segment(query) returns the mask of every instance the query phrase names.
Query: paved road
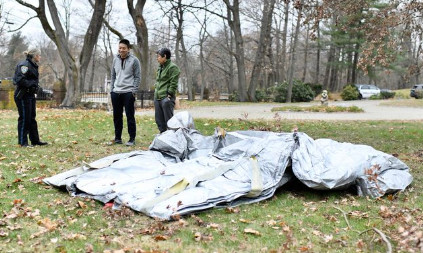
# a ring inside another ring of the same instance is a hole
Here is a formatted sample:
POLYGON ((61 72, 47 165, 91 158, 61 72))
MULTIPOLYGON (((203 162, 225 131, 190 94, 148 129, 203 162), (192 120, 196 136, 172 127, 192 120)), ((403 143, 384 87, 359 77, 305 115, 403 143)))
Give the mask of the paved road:
MULTIPOLYGON (((364 113, 327 113, 305 112, 271 112, 271 108, 286 105, 281 103, 263 104, 248 104, 199 107, 182 109, 175 110, 175 113, 179 111, 189 111, 194 118, 230 119, 236 119, 240 118, 245 119, 274 119, 276 114, 282 119, 309 120, 423 120, 423 108, 391 106, 379 105, 384 101, 376 100, 360 100, 358 101, 350 101, 330 102, 329 105, 350 106, 354 105, 363 109, 364 113)), ((154 109, 148 109, 146 110, 138 111, 136 115, 154 116, 154 109)), ((294 105, 305 106, 311 106, 308 103, 294 105)), ((314 104, 319 105, 316 101, 314 104)))

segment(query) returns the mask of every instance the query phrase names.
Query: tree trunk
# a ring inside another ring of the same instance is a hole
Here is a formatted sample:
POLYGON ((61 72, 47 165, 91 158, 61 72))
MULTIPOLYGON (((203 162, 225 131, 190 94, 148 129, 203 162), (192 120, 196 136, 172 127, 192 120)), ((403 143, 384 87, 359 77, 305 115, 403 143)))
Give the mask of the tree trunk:
POLYGON ((235 57, 237 65, 238 71, 238 92, 240 102, 245 102, 247 98, 246 83, 245 63, 244 44, 241 29, 241 24, 239 6, 239 0, 234 0, 232 5, 230 5, 229 0, 223 0, 226 5, 227 9, 227 17, 228 23, 234 35, 235 39, 235 44, 236 52, 235 57))
POLYGON ((147 0, 138 0, 134 9, 133 0, 127 0, 128 11, 132 18, 136 31, 137 44, 139 51, 139 58, 141 66, 141 82, 138 90, 149 90, 149 85, 147 84, 151 82, 149 72, 149 56, 148 33, 148 29, 145 20, 143 16, 143 11, 145 4, 147 0))
MULTIPOLYGON (((272 66, 272 70, 274 77, 274 82, 281 82, 280 71, 281 73, 281 61, 280 57, 281 49, 281 31, 280 33, 281 27, 281 20, 277 21, 275 20, 276 31, 275 34, 276 51, 272 61, 271 61, 273 68, 272 66)), ((271 44, 268 48, 269 51, 273 50, 271 46, 271 44)), ((274 83, 270 84, 273 85, 273 84, 274 83)), ((270 51, 269 54, 271 53, 270 51)))
POLYGON ((413 55, 413 59, 414 57, 416 71, 415 76, 415 82, 416 84, 420 83, 421 66, 420 65, 419 59, 422 54, 422 39, 423 35, 420 32, 418 41, 420 42, 416 50, 416 54, 413 55))
POLYGON ((199 56, 201 72, 201 82, 200 97, 200 101, 202 101, 204 96, 204 90, 206 85, 204 69, 204 62, 203 43, 204 43, 203 39, 200 39, 200 56, 199 56))
MULTIPOLYGON (((349 64, 346 70, 347 71, 347 75, 346 80, 347 80, 347 84, 351 84, 352 82, 352 74, 353 62, 353 58, 352 53, 350 50, 347 54, 347 63, 349 64)), ((348 46, 350 47, 349 44, 348 46)))
POLYGON ((284 18, 284 29, 282 35, 282 52, 281 57, 280 76, 280 82, 286 81, 286 57, 287 49, 287 32, 288 28, 289 12, 289 1, 286 1, 285 5, 284 18))
POLYGON ((325 75, 324 78, 323 85, 324 89, 331 91, 333 91, 329 89, 329 78, 331 70, 331 66, 333 65, 333 61, 335 52, 335 46, 332 44, 331 44, 329 49, 328 58, 326 65, 325 75))
MULTIPOLYGON (((235 82, 234 75, 235 71, 234 68, 234 64, 233 60, 232 55, 231 53, 228 53, 229 62, 228 81, 227 85, 228 93, 228 94, 232 94, 235 90, 235 85, 234 80, 235 82)), ((224 31, 227 43, 228 43, 227 46, 230 51, 231 52, 232 52, 234 45, 233 33, 232 32, 227 30, 227 27, 225 23, 224 25, 224 31)))
POLYGON ((351 77, 351 83, 354 84, 357 82, 357 68, 359 56, 359 52, 360 44, 356 42, 355 47, 353 59, 353 63, 351 77))
POLYGON ((89 91, 93 91, 93 85, 95 73, 96 61, 96 50, 97 46, 95 45, 92 57, 92 61, 91 72, 90 78, 87 87, 88 85, 87 90, 89 91))
POLYGON ((264 88, 268 88, 269 87, 275 83, 277 79, 277 70, 276 72, 277 67, 272 67, 276 65, 275 60, 275 58, 277 59, 278 57, 275 57, 272 46, 272 40, 273 40, 272 36, 268 42, 266 53, 267 56, 269 60, 270 69, 270 73, 267 75, 266 82, 264 86, 264 88))
POLYGON ((304 0, 301 0, 299 4, 298 14, 294 36, 293 42, 292 44, 291 65, 289 74, 288 79, 288 88, 286 100, 287 103, 290 103, 292 98, 293 78, 294 71, 296 62, 296 53, 298 41, 298 37, 300 29, 301 19, 302 15, 302 11, 304 0))
MULTIPOLYGON (((200 98, 200 101, 202 101, 204 97, 204 94, 206 86, 206 82, 205 75, 204 70, 205 72, 204 65, 204 44, 207 38, 206 34, 207 34, 206 28, 207 24, 207 17, 205 13, 204 15, 204 19, 202 23, 202 26, 199 32, 199 40, 200 52, 199 56, 201 72, 200 74, 201 76, 200 98)), ((205 5, 206 4, 206 0, 204 0, 205 5)), ((211 92, 207 93, 210 94, 210 93, 211 92)))
POLYGON ((305 41, 304 58, 304 67, 303 72, 302 79, 301 79, 304 84, 305 81, 307 72, 308 58, 309 39, 309 25, 307 25, 306 39, 305 41))
MULTIPOLYGON (((175 5, 174 7, 176 11, 176 15, 178 23, 177 24, 177 29, 176 48, 178 52, 179 50, 179 46, 180 46, 182 50, 182 54, 183 70, 185 70, 185 75, 187 84, 188 92, 188 100, 193 101, 195 100, 195 94, 193 89, 193 85, 192 78, 190 71, 190 67, 188 63, 187 54, 187 52, 184 41, 183 29, 184 13, 184 9, 182 5, 182 0, 178 0, 176 7, 175 5)), ((176 53, 179 54, 179 52, 176 53)))
POLYGON ((249 101, 256 101, 255 93, 260 75, 261 71, 263 68, 264 57, 266 53, 266 48, 270 39, 273 11, 275 0, 265 0, 264 5, 261 23, 261 28, 259 41, 258 48, 256 54, 248 91, 248 97, 249 101))
MULTIPOLYGON (((317 84, 319 83, 320 73, 320 61, 321 53, 320 36, 320 21, 317 21, 317 44, 316 61, 315 78, 314 83, 317 84)), ((316 0, 316 6, 318 6, 318 4, 319 0, 316 0)))
POLYGON ((330 81, 329 86, 329 90, 334 91, 338 91, 337 82, 337 78, 339 66, 339 50, 336 49, 334 45, 334 56, 333 63, 331 69, 330 81))

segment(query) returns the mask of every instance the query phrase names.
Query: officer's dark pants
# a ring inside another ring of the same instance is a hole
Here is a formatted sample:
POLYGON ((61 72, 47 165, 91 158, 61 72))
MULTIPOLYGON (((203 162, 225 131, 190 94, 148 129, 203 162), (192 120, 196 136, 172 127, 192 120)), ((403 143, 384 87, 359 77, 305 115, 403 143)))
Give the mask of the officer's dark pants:
POLYGON ((39 137, 38 128, 36 119, 36 101, 34 97, 25 97, 21 99, 17 99, 16 96, 14 99, 17 106, 19 115, 18 122, 18 143, 21 145, 28 145, 28 135, 32 144, 40 142, 39 137))
POLYGON ((135 108, 135 98, 132 92, 124 93, 118 93, 112 92, 111 97, 113 109, 113 117, 115 132, 115 140, 121 140, 122 131, 123 127, 123 108, 125 108, 125 112, 127 120, 128 132, 130 140, 135 140, 136 134, 135 108))
POLYGON ((170 98, 170 99, 166 97, 166 98, 159 100, 155 99, 154 101, 155 109, 155 120, 157 125, 160 132, 161 133, 167 130, 167 121, 171 118, 172 118, 174 114, 175 98, 170 98))

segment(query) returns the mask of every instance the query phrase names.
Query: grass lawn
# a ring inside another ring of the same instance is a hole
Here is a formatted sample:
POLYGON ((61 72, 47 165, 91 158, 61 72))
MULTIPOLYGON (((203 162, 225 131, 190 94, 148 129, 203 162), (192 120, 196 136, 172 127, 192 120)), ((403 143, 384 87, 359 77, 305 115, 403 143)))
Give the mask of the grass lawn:
MULTIPOLYGON (((118 145, 112 146, 107 144, 113 139, 112 115, 104 111, 43 109, 36 112, 42 141, 48 141, 51 145, 34 148, 20 148, 17 144, 17 111, 0 110, 2 137, 0 141, 0 206, 2 215, 0 219, 0 252, 387 252, 388 246, 392 246, 394 252, 421 252, 423 245, 423 198, 422 194, 423 166, 423 122, 380 121, 354 122, 222 120, 195 119, 197 130, 206 135, 211 135, 217 125, 229 130, 255 129, 287 132, 295 127, 314 138, 330 138, 338 141, 370 145, 379 150, 397 156, 409 166, 414 179, 412 185, 404 192, 377 199, 356 196, 354 190, 338 191, 316 191, 308 189, 297 182, 292 182, 278 190, 273 198, 258 203, 225 209, 214 209, 183 217, 179 221, 164 222, 153 219, 127 209, 116 211, 103 208, 103 204, 93 200, 71 197, 68 193, 41 183, 42 178, 66 171, 80 165, 82 161, 90 162, 111 154, 126 152, 138 149, 146 150, 158 131, 152 117, 137 117, 137 144, 134 148, 118 145)), ((123 140, 128 138, 125 125, 123 140)))

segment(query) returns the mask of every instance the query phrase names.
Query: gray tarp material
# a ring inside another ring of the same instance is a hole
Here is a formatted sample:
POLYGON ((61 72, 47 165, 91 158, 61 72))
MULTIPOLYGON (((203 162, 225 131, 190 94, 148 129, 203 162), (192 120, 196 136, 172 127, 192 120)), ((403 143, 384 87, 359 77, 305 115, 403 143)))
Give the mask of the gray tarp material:
POLYGON ((44 179, 45 183, 59 187, 65 187, 74 196, 82 196, 98 200, 105 203, 113 200, 116 208, 124 205, 153 217, 171 219, 173 215, 181 215, 214 207, 232 206, 247 203, 257 202, 271 197, 278 188, 286 183, 294 176, 310 188, 323 190, 340 189, 355 185, 359 195, 377 197, 404 189, 413 181, 406 164, 394 157, 365 145, 342 143, 327 139, 314 140, 304 133, 279 133, 259 131, 238 131, 225 133, 222 129, 217 128, 214 136, 203 136, 195 129, 192 117, 186 112, 179 112, 168 122, 169 130, 155 137, 148 151, 138 151, 112 155, 63 173, 44 179))

